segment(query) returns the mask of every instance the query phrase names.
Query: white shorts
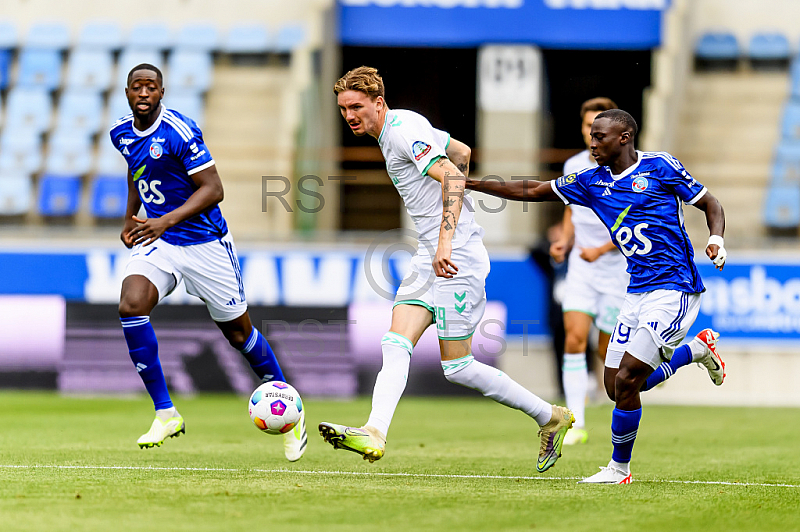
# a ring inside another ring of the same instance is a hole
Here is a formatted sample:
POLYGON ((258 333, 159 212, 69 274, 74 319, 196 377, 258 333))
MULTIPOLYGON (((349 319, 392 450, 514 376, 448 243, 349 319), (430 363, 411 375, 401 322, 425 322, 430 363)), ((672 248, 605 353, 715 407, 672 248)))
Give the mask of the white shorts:
POLYGON ((159 301, 174 290, 182 280, 188 293, 197 297, 204 301, 213 320, 219 322, 231 321, 244 314, 247 308, 240 267, 232 237, 230 232, 220 239, 206 243, 187 246, 176 246, 168 243, 161 239, 146 247, 138 245, 133 248, 125 271, 125 277, 132 275, 142 275, 152 282, 158 290, 159 301))
POLYGON ((619 314, 617 324, 610 340, 605 362, 606 367, 618 368, 625 351, 656 369, 663 360, 670 360, 674 351, 680 344, 697 317, 700 308, 701 294, 662 289, 644 293, 631 293, 627 294, 619 314), (655 347, 654 349, 636 349, 631 344, 638 329, 644 329, 649 332, 655 347))
POLYGON ((618 279, 604 279, 595 283, 592 278, 569 270, 564 283, 564 289, 562 303, 563 312, 580 312, 591 316, 598 329, 607 334, 611 334, 614 330, 619 312, 625 299, 628 277, 626 272, 618 279))
POLYGON ((473 234, 466 244, 452 251, 451 260, 458 268, 458 273, 452 278, 448 279, 435 276, 432 264, 433 258, 428 253, 425 247, 421 245, 422 253, 418 250, 412 258, 409 271, 398 290, 394 305, 411 304, 423 306, 432 312, 437 328, 438 338, 445 340, 462 340, 472 336, 482 319, 486 304, 485 281, 490 269, 489 257, 479 234, 473 234))

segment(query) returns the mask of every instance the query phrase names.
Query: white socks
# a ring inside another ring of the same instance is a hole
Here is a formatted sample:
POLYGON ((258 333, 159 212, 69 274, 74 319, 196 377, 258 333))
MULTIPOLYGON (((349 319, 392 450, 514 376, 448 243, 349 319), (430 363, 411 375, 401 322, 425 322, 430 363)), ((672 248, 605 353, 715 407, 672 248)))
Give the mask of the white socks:
POLYGON ((588 386, 588 373, 586 361, 586 355, 582 353, 565 353, 563 357, 562 377, 567 408, 571 410, 575 417, 575 421, 574 426, 582 429, 585 425, 585 404, 588 386))
POLYGON ((383 366, 377 376, 373 392, 372 403, 372 410, 366 425, 376 428, 385 437, 388 432, 389 426, 398 403, 404 391, 408 376, 411 356, 413 351, 413 345, 410 340, 399 334, 392 332, 388 332, 383 336, 381 344, 383 356, 383 366))
POLYGON ((174 406, 167 409, 156 410, 156 416, 163 422, 167 422, 170 418, 179 416, 177 410, 174 406))
POLYGON ((448 381, 479 391, 484 395, 502 404, 522 411, 535 419, 538 424, 542 426, 549 422, 552 416, 552 406, 514 381, 506 374, 498 369, 476 361, 471 354, 458 359, 442 362, 444 373, 448 381))
POLYGON ((692 362, 696 362, 700 359, 705 355, 708 348, 705 343, 704 343, 695 336, 688 344, 692 353, 692 362))
POLYGON ((612 467, 619 470, 624 472, 626 474, 630 474, 630 462, 626 463, 623 463, 617 462, 612 459, 609 463, 608 467, 612 467))

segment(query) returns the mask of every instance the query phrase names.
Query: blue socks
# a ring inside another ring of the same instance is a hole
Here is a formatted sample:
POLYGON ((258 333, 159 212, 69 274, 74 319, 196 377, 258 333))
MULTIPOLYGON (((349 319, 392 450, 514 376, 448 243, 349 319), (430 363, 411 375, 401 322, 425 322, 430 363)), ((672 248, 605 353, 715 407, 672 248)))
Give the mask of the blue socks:
POLYGON ((619 463, 629 463, 631 459, 631 455, 642 413, 642 408, 631 411, 620 410, 615 407, 612 414, 612 425, 611 423, 613 450, 612 460, 619 463))
POLYGON ((650 375, 643 386, 640 391, 647 391, 671 377, 678 369, 691 363, 693 357, 690 345, 686 344, 679 347, 675 350, 671 359, 669 362, 664 362, 657 368, 650 375))
POLYGON ((261 333, 253 326, 252 330, 246 342, 244 347, 240 350, 247 360, 252 368, 259 378, 269 380, 286 381, 276 357, 273 351, 268 343, 261 333))
POLYGON ((139 316, 135 317, 120 318, 124 334, 129 350, 130 357, 155 405, 156 410, 172 408, 173 404, 170 397, 158 355, 158 345, 156 337, 148 316, 139 316))

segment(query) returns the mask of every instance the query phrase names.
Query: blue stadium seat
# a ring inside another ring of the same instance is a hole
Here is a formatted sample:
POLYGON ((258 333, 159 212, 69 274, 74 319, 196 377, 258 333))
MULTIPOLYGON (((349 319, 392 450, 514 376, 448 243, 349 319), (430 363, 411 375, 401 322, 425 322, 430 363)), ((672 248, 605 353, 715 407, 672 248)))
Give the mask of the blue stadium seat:
POLYGON ((154 65, 160 69, 163 68, 163 53, 154 49, 137 49, 125 48, 120 55, 117 66, 117 77, 115 87, 122 88, 126 86, 127 82, 127 77, 130 70, 139 64, 146 63, 154 65))
POLYGON ((8 88, 10 81, 10 77, 11 65, 13 57, 12 51, 8 49, 0 49, 0 91, 8 88))
POLYGON ((98 175, 93 181, 91 187, 91 196, 90 205, 92 217, 100 218, 122 218, 125 214, 127 206, 127 177, 124 175, 98 175))
POLYGON ((296 48, 300 46, 304 43, 306 36, 305 30, 303 26, 298 24, 292 24, 281 27, 278 33, 276 44, 275 51, 279 53, 289 53, 296 48))
POLYGON ((784 140, 779 143, 776 152, 776 160, 789 163, 800 164, 800 141, 790 140, 784 140))
POLYGON ((7 50, 17 48, 19 44, 19 39, 16 27, 12 22, 4 21, 0 23, 0 50, 7 50))
POLYGON ((108 136, 102 135, 99 141, 99 154, 95 169, 98 174, 107 175, 122 175, 127 176, 128 169, 124 158, 118 149, 112 143, 108 136))
POLYGON ((695 48, 695 57, 707 60, 734 60, 739 58, 740 52, 738 42, 735 36, 731 33, 725 32, 713 33, 709 32, 702 35, 698 41, 695 48))
POLYGON ((50 90, 54 90, 58 88, 61 82, 61 74, 62 64, 61 55, 58 50, 50 49, 26 49, 21 52, 19 63, 18 87, 40 87, 50 90))
POLYGON ((98 22, 87 23, 82 29, 78 38, 77 47, 85 49, 92 49, 100 51, 113 51, 121 48, 123 41, 123 34, 119 25, 113 22, 98 22))
POLYGON ((748 54, 751 60, 788 60, 791 54, 790 45, 788 40, 783 34, 777 33, 758 33, 753 35, 749 43, 748 54))
POLYGON ((109 110, 105 126, 109 127, 117 120, 122 117, 131 113, 131 111, 128 102, 122 89, 115 89, 109 97, 109 110))
POLYGON ((39 171, 43 161, 41 139, 39 135, 29 130, 15 131, 7 131, 0 138, 0 169, 20 171, 26 174, 32 174, 39 171))
POLYGON ((224 51, 228 53, 247 54, 262 54, 268 52, 270 47, 269 36, 267 29, 263 25, 253 24, 242 24, 231 27, 225 39, 223 47, 224 51))
POLYGON ((90 137, 83 135, 77 135, 72 131, 56 131, 51 137, 48 143, 48 152, 45 162, 45 172, 54 175, 84 175, 89 173, 92 167, 93 159, 93 147, 90 137))
POLYGON ((173 41, 171 33, 167 25, 158 23, 145 23, 134 26, 129 35, 125 46, 130 49, 139 49, 161 51, 171 48, 173 41))
POLYGON ((78 90, 72 89, 62 93, 58 106, 56 127, 63 131, 70 131, 77 135, 91 136, 99 132, 102 126, 103 112, 103 100, 100 93, 88 90, 78 90))
POLYGON ((25 44, 26 48, 48 49, 61 51, 67 49, 70 45, 70 32, 67 24, 57 23, 39 23, 31 26, 25 44))
POLYGON ((193 120, 202 128, 204 121, 204 103, 201 95, 193 92, 167 92, 164 99, 164 104, 167 108, 175 110, 193 120))
POLYGON ((18 131, 25 130, 31 130, 40 134, 49 128, 52 111, 52 100, 47 90, 40 88, 20 88, 11 89, 8 98, 4 128, 8 130, 10 128, 18 131))
POLYGON ((171 53, 168 61, 169 85, 170 90, 186 91, 188 90, 203 93, 207 92, 211 84, 213 66, 210 52, 179 50, 171 53))
POLYGON ((79 207, 80 199, 81 184, 80 177, 76 175, 53 175, 45 174, 40 178, 39 183, 38 206, 40 215, 48 217, 55 216, 71 216, 77 213, 79 207))
POLYGON ((764 210, 764 221, 766 226, 777 229, 788 229, 800 226, 800 185, 791 186, 773 186, 768 189, 764 210))
POLYGON ((110 88, 114 66, 112 52, 105 50, 78 48, 71 53, 68 63, 66 82, 67 88, 88 88, 103 92, 110 88))
POLYGON ((175 50, 189 50, 205 52, 212 52, 218 49, 219 43, 219 32, 216 25, 212 23, 191 23, 182 27, 177 36, 175 42, 175 50))
POLYGON ((0 171, 0 215, 5 216, 15 216, 25 214, 30 211, 33 198, 33 183, 30 175, 24 173, 4 171, 0 171))
POLYGON ((783 112, 782 121, 782 137, 785 139, 800 140, 800 102, 794 102, 790 100, 786 105, 783 112))

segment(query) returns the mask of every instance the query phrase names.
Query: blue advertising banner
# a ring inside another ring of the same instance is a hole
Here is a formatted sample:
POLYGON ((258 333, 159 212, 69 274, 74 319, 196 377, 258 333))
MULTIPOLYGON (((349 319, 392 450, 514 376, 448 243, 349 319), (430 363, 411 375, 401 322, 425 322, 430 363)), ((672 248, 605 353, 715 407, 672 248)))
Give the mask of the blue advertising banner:
POLYGON ((660 45, 662 11, 669 7, 669 0, 339 0, 341 42, 345 45, 371 46, 475 47, 483 44, 532 44, 546 48, 580 49, 648 50, 660 45))

